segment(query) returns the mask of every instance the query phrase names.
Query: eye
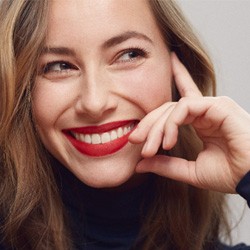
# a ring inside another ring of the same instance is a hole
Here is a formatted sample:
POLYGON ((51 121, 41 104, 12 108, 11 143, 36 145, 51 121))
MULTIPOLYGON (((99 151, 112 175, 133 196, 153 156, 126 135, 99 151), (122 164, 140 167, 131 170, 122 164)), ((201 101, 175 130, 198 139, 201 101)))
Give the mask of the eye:
POLYGON ((125 62, 129 62, 137 60, 148 57, 148 53, 149 54, 145 49, 139 48, 130 48, 123 51, 118 55, 118 59, 116 61, 120 63, 125 62))
POLYGON ((42 73, 44 74, 53 73, 63 73, 72 70, 77 70, 78 68, 72 64, 64 61, 56 61, 54 62, 50 62, 46 64, 43 68, 42 73))

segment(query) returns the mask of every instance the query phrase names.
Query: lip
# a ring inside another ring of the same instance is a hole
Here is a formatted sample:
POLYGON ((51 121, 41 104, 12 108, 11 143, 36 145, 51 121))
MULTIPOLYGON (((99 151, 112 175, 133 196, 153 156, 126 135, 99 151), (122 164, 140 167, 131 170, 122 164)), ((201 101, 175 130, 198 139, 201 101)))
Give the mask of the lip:
POLYGON ((95 157, 99 157, 109 155, 115 153, 124 147, 128 142, 128 138, 131 133, 134 129, 137 124, 138 124, 138 120, 126 120, 122 121, 117 121, 104 124, 96 126, 91 126, 72 128, 63 130, 63 132, 66 137, 75 148, 81 153, 90 156, 95 157), (98 134, 108 132, 112 130, 128 125, 126 126, 133 125, 133 129, 121 137, 111 141, 105 143, 97 144, 92 144, 88 143, 78 140, 72 135, 73 133, 86 134, 98 134))

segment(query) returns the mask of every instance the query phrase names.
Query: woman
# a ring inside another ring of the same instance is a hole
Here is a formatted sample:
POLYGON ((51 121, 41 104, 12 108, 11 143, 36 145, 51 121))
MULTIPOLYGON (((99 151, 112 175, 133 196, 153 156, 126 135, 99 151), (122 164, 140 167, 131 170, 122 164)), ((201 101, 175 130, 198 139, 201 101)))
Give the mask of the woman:
POLYGON ((250 142, 249 115, 228 98, 202 97, 215 93, 215 79, 212 63, 173 1, 126 1, 118 0, 100 1, 86 0, 69 2, 65 0, 45 1, 12 1, 4 0, 1 4, 0 14, 1 116, 0 144, 1 148, 1 230, 3 247, 11 249, 227 249, 219 241, 219 230, 228 230, 223 210, 224 202, 223 193, 235 192, 236 185, 240 191, 250 171, 248 150, 250 142))

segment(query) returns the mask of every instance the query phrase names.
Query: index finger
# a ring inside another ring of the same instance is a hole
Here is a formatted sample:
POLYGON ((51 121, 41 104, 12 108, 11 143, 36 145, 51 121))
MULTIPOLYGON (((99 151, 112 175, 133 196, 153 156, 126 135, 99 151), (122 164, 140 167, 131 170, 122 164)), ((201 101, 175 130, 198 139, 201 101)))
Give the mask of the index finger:
POLYGON ((185 66, 182 64, 174 52, 171 54, 172 64, 172 70, 175 81, 176 86, 182 98, 183 97, 201 97, 202 95, 200 91, 195 83, 192 78, 185 66))

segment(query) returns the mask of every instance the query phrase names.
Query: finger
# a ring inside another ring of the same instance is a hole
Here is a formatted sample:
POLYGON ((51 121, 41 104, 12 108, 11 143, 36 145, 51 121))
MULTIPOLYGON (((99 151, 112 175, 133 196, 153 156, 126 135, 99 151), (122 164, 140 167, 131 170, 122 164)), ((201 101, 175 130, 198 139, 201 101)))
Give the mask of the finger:
POLYGON ((175 103, 172 103, 164 113, 155 123, 151 128, 148 134, 145 145, 143 147, 142 152, 142 156, 145 157, 151 157, 157 153, 162 143, 163 139, 166 135, 165 134, 165 124, 168 117, 170 113, 171 113, 175 106, 175 103))
POLYGON ((138 144, 144 142, 146 139, 150 130, 157 120, 161 119, 160 118, 165 112, 171 104, 172 103, 166 103, 146 115, 139 123, 136 128, 130 135, 128 139, 132 143, 138 144))
POLYGON ((176 55, 175 53, 171 53, 172 67, 173 75, 175 80, 176 86, 182 98, 183 97, 197 97, 202 96, 202 95, 197 86, 194 82, 191 76, 186 68, 180 61, 176 55))
POLYGON ((139 173, 145 173, 149 172, 154 173, 161 176, 186 183, 192 185, 199 187, 201 186, 196 176, 195 169, 195 162, 193 161, 188 161, 184 159, 180 158, 167 156, 163 155, 156 155, 156 156, 149 158, 144 159, 140 161, 136 167, 136 172, 139 173))
POLYGON ((176 144, 178 132, 178 128, 182 125, 192 124, 192 125, 196 131, 202 132, 203 136, 209 136, 212 132, 214 130, 219 127, 223 119, 220 116, 218 119, 218 114, 211 115, 211 112, 208 111, 211 110, 214 103, 214 98, 208 97, 182 97, 176 105, 174 110, 170 113, 167 121, 165 125, 165 135, 172 135, 164 137, 164 149, 172 148, 176 144))

